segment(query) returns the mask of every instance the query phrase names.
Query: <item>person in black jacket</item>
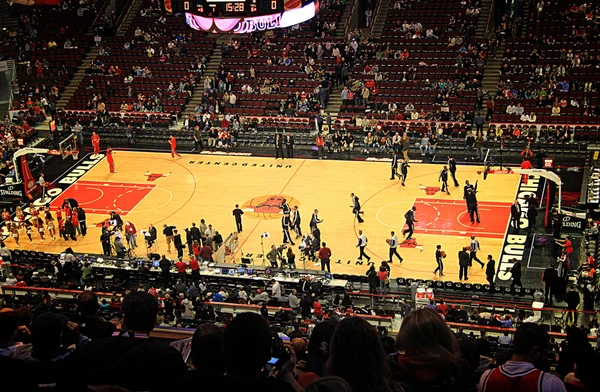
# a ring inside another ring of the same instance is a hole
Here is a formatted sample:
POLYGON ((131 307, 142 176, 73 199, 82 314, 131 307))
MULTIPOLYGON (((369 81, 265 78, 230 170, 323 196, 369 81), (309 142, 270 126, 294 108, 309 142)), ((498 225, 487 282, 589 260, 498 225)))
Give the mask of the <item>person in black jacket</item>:
POLYGON ((459 280, 462 280, 464 275, 464 281, 468 280, 468 270, 470 259, 469 253, 467 251, 468 247, 463 247, 461 251, 460 250, 458 254, 459 264, 459 280))
POLYGON ((394 180, 396 176, 399 178, 401 178, 400 173, 399 175, 397 171, 398 167, 398 160, 397 153, 395 150, 392 154, 391 169, 391 176, 390 180, 394 180))
POLYGON ((193 241, 192 234, 189 228, 185 228, 186 238, 186 242, 188 250, 188 254, 191 256, 193 254, 193 250, 192 245, 193 241))
POLYGON ((97 339, 109 337, 116 331, 116 326, 113 324, 104 320, 98 316, 99 305, 97 296, 94 292, 87 290, 89 291, 84 291, 77 297, 77 309, 79 313, 78 323, 81 334, 91 339, 97 339))
POLYGON ((190 228, 190 232, 192 239, 192 244, 194 240, 199 242, 197 243, 201 243, 201 232, 199 228, 198 227, 197 228, 195 223, 192 223, 192 227, 190 228))
POLYGON ((287 157, 289 158, 293 158, 294 136, 289 132, 287 132, 284 141, 285 141, 287 157))
POLYGON ((379 280, 377 272, 374 265, 371 265, 369 269, 366 273, 369 286, 369 293, 372 294, 377 294, 377 288, 379 284, 379 280))
POLYGON ((171 264, 170 260, 167 259, 165 255, 162 255, 162 257, 159 263, 159 267, 160 267, 162 273, 163 281, 165 287, 168 287, 170 279, 170 272, 171 264))
POLYGON ((276 133, 274 142, 276 155, 275 159, 280 159, 278 158, 284 159, 283 148, 283 141, 280 133, 276 133))
POLYGON ((514 264, 513 265, 509 270, 511 273, 513 281, 512 282, 510 286, 512 288, 517 285, 521 287, 523 287, 522 282, 521 284, 522 270, 522 266, 520 261, 515 258, 512 259, 512 260, 514 264))
POLYGON ((545 303, 551 305, 553 298, 554 294, 555 286, 558 280, 558 273, 555 268, 554 263, 551 263, 549 267, 544 270, 543 274, 542 279, 545 284, 545 288, 544 293, 545 303))
POLYGON ((145 237, 147 244, 148 248, 152 247, 154 243, 157 239, 157 231, 153 224, 149 224, 147 234, 145 237))
POLYGON ((445 165, 442 170, 438 179, 442 184, 441 192, 445 192, 449 195, 450 194, 448 184, 448 169, 445 165))
POLYGON ((511 206, 511 226, 513 226, 517 233, 520 229, 521 207, 518 201, 519 200, 514 200, 513 204, 511 206))
POLYGON ((173 242, 174 240, 174 246, 177 251, 177 257, 179 258, 183 257, 183 243, 181 237, 180 233, 179 235, 177 228, 173 230, 174 237, 173 242))
POLYGON ((581 301, 581 297, 578 291, 577 292, 572 284, 569 288, 564 300, 567 304, 567 322, 572 322, 577 323, 578 318, 578 314, 576 311, 581 301))
POLYGON ((241 233, 243 228, 242 227, 242 216, 244 213, 242 209, 240 209, 238 204, 236 204, 232 214, 235 217, 236 229, 238 233, 241 233))
POLYGON ((171 347, 168 341, 160 339, 152 339, 148 336, 154 328, 158 312, 158 303, 155 297, 148 293, 140 291, 133 291, 125 297, 122 305, 123 319, 121 331, 118 335, 102 339, 96 339, 87 345, 77 349, 69 358, 70 381, 56 389, 65 390, 82 390, 91 385, 114 385, 130 390, 163 391, 171 389, 174 380, 178 380, 186 374, 187 368, 179 351, 171 347), (149 369, 160 369, 160 371, 149 371, 149 369))
POLYGON ((448 167, 451 174, 452 178, 454 182, 455 187, 457 187, 460 185, 459 184, 456 178, 456 173, 457 167, 456 160, 450 156, 448 156, 448 167))
POLYGON ((313 302, 311 299, 309 294, 305 294, 300 302, 301 311, 301 315, 303 319, 310 317, 313 304, 313 302))
POLYGON ((486 267, 486 278, 489 283, 491 287, 494 287, 494 279, 496 271, 495 262, 493 259, 492 255, 488 255, 487 260, 488 258, 488 261, 486 267))
POLYGON ((77 212, 81 235, 84 236, 87 234, 86 215, 85 210, 81 207, 77 207, 77 212))
POLYGON ((362 213, 361 208, 360 202, 358 196, 357 196, 353 193, 351 193, 351 198, 352 206, 351 204, 353 214, 354 214, 358 221, 358 223, 364 223, 364 219, 359 215, 362 213))

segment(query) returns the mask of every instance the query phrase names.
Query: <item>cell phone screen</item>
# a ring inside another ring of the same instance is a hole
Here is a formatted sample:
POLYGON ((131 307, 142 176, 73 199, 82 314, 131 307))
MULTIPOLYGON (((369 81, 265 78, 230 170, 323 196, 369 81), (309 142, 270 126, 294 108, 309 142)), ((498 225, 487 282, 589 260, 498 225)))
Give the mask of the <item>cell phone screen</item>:
POLYGON ((275 357, 272 357, 267 363, 267 364, 272 365, 272 366, 276 364, 279 359, 275 357))

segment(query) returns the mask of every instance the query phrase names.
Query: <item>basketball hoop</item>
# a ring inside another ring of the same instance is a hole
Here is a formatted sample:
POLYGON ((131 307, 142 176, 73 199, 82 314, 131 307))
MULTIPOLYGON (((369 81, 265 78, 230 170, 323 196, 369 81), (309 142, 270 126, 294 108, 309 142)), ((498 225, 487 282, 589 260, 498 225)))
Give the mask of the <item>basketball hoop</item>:
POLYGON ((60 154, 64 160, 69 156, 72 156, 74 160, 77 160, 79 156, 79 150, 76 139, 74 135, 70 135, 59 143, 59 148, 60 154))

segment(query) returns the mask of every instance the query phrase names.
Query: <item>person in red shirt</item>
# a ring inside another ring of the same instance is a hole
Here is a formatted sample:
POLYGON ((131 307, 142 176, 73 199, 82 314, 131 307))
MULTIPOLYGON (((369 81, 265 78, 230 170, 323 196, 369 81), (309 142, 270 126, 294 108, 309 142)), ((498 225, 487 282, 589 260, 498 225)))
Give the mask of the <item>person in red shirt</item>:
MULTIPOLYGON (((531 169, 532 167, 532 165, 529 159, 524 159, 521 164, 520 168, 523 169, 531 169)), ((527 185, 529 176, 528 174, 523 174, 522 177, 522 183, 527 185)))
POLYGON ((109 147, 106 151, 106 156, 109 167, 110 173, 116 173, 115 166, 115 164, 113 156, 113 152, 112 148, 109 147))
POLYGON ((555 239, 555 242, 561 247, 563 247, 567 257, 566 262, 567 266, 571 267, 571 255, 573 251, 573 248, 570 236, 565 236, 565 240, 555 239))
POLYGON ((324 148, 324 141, 323 137, 321 133, 320 132, 317 136, 315 141, 318 152, 319 159, 322 159, 324 148))
POLYGON ((319 301, 317 296, 314 298, 313 309, 313 314, 315 317, 319 317, 323 316, 323 313, 322 306, 319 301))
POLYGON ((200 259, 201 247, 198 241, 193 241, 192 246, 192 250, 195 258, 198 262, 200 259))
POLYGON ((194 282, 198 282, 200 279, 200 269, 199 264, 195 257, 191 257, 189 263, 191 271, 192 279, 194 282))
POLYGON ((595 267, 595 261, 593 255, 589 252, 586 253, 587 258, 587 262, 591 268, 595 267))
POLYGON ((212 260, 212 254, 213 252, 211 247, 207 245, 204 245, 200 250, 200 256, 203 261, 206 261, 211 262, 212 260))
POLYGON ((176 151, 177 142, 175 137, 172 135, 170 135, 169 143, 171 152, 172 159, 173 157, 174 159, 176 155, 179 158, 181 158, 180 154, 176 151))
POLYGON ((74 208, 72 213, 71 214, 71 221, 75 229, 75 231, 79 234, 77 235, 81 235, 81 230, 80 230, 78 217, 77 210, 78 209, 74 208))
POLYGON ((319 251, 318 256, 320 260, 321 264, 321 270, 324 271, 326 265, 328 273, 329 272, 331 272, 330 267, 330 259, 332 254, 330 248, 327 247, 325 242, 323 242, 322 245, 321 249, 319 251))
POLYGON ((444 302, 443 300, 440 300, 440 302, 437 306, 437 310, 445 316, 443 317, 446 317, 448 312, 448 307, 444 302))
POLYGON ((100 139, 99 135, 96 134, 96 132, 93 132, 91 137, 91 141, 93 146, 94 151, 94 155, 98 155, 100 152, 100 139))
POLYGON ((378 276, 380 287, 380 294, 383 295, 387 294, 389 278, 389 271, 383 266, 381 266, 377 274, 378 276))
POLYGON ((187 265, 182 259, 182 257, 179 257, 179 259, 175 264, 176 270, 177 268, 178 275, 182 282, 186 282, 186 271, 187 265))

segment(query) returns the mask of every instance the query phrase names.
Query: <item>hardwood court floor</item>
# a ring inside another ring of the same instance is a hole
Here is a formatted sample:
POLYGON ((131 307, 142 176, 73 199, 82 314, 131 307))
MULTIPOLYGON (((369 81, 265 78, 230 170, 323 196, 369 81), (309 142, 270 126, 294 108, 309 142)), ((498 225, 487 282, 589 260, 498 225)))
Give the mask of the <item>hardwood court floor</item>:
MULTIPOLYGON (((461 187, 451 187, 451 195, 440 192, 438 180, 441 165, 411 163, 405 188, 398 180, 390 181, 389 163, 322 160, 285 159, 183 154, 182 159, 171 159, 169 154, 119 151, 115 155, 117 173, 110 175, 105 158, 54 200, 52 205, 58 205, 66 197, 74 197, 87 210, 89 233, 76 242, 59 239, 42 243, 36 232, 32 246, 21 236, 21 248, 60 252, 70 245, 77 252, 101 253, 98 223, 106 219, 109 211, 119 211, 124 219, 132 221, 140 231, 151 222, 158 228, 159 237, 157 253, 166 253, 166 243, 162 231, 162 223, 177 225, 185 241, 184 228, 203 218, 225 237, 236 228, 231 211, 236 203, 246 207, 236 260, 248 253, 261 254, 260 233, 269 232, 271 236, 265 240, 265 250, 283 240, 280 218, 268 204, 277 202, 277 198, 267 199, 271 196, 284 195, 292 208, 296 204, 301 211, 303 232, 307 232, 312 211, 317 208, 323 223, 319 225, 323 239, 332 250, 332 272, 364 274, 368 265, 355 265, 358 254, 357 229, 362 229, 369 239, 367 251, 378 268, 380 260, 387 260, 388 248, 385 240, 393 229, 400 237, 405 213, 413 204, 417 206, 416 246, 402 247, 399 251, 405 261, 400 265, 396 260, 392 266, 392 277, 433 278, 435 245, 440 244, 449 256, 445 259, 445 280, 458 280, 457 253, 460 247, 468 245, 471 233, 477 235, 481 245, 479 257, 484 262, 488 253, 498 258, 509 219, 509 207, 516 194, 519 175, 490 175, 486 181, 477 172, 479 167, 459 166, 457 174, 461 187), (464 182, 467 178, 473 183, 479 179, 478 197, 482 222, 474 225, 470 223, 462 195, 464 182), (359 195, 366 221, 359 225, 351 212, 350 192, 359 195)), ((483 270, 476 263, 470 270, 470 282, 486 282, 483 270)), ((7 245, 12 249, 15 244, 10 238, 7 245)), ((306 268, 319 268, 308 262, 306 268)))

